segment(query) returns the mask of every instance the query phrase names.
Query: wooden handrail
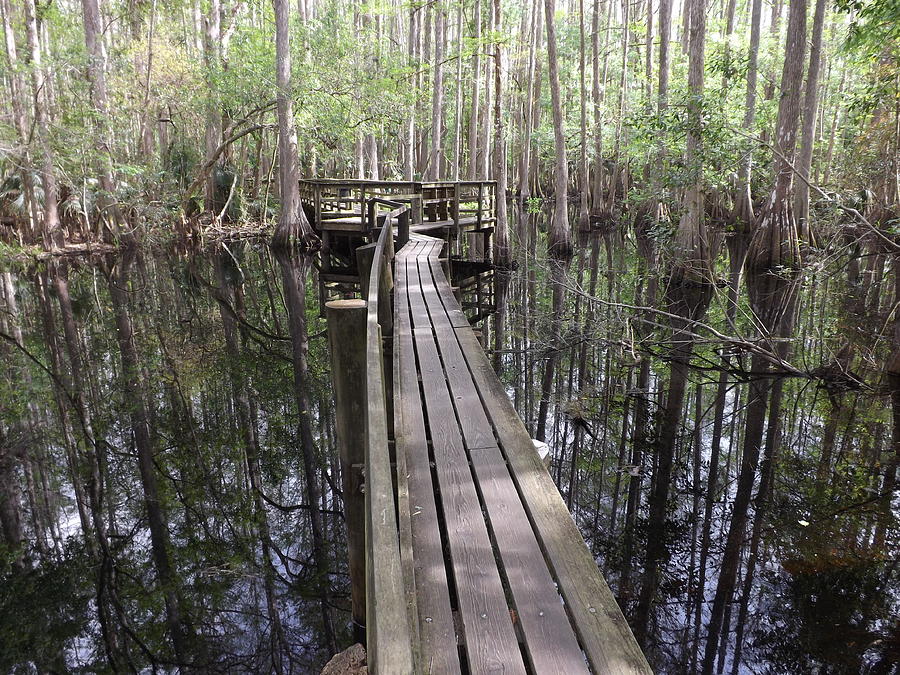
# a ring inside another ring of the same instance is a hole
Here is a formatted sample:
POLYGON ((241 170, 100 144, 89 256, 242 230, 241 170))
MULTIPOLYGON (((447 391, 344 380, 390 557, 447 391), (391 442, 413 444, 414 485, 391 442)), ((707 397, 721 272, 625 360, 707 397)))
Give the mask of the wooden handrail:
POLYGON ((379 322, 379 292, 384 271, 389 262, 385 257, 392 231, 393 214, 409 210, 405 205, 388 214, 377 241, 369 278, 367 297, 366 354, 367 431, 366 446, 366 607, 367 655, 370 673, 411 673, 413 669, 413 647, 407 612, 403 577, 400 558, 399 537, 394 497, 393 478, 388 441, 388 427, 382 337, 382 327, 379 322))
POLYGON ((300 184, 313 184, 330 185, 328 184, 374 187, 385 187, 390 188, 414 185, 421 187, 434 187, 451 186, 457 183, 461 186, 496 185, 496 180, 477 180, 443 181, 420 182, 412 181, 389 181, 362 179, 324 178, 317 178, 313 179, 300 179, 300 184))

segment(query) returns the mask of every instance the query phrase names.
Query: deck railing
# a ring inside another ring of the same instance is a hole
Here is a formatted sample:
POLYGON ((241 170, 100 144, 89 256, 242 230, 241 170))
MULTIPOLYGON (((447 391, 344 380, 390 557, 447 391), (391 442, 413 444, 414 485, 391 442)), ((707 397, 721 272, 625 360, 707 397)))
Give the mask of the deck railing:
POLYGON ((376 213, 378 206, 396 206, 386 215, 376 245, 366 292, 367 309, 366 326, 366 480, 365 504, 366 522, 366 611, 367 655, 370 673, 411 673, 413 669, 412 641, 408 619, 399 545, 399 538, 393 488, 394 482, 388 439, 388 408, 386 398, 383 335, 391 326, 385 324, 385 316, 390 320, 390 292, 385 280, 393 254, 393 225, 395 218, 400 226, 398 245, 402 246, 409 237, 409 206, 386 200, 370 200, 370 206, 376 213))

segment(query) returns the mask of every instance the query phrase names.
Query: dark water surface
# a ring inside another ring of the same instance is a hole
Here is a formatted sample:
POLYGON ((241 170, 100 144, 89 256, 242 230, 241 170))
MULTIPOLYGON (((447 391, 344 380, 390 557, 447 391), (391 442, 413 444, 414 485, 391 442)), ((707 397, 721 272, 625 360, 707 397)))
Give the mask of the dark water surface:
MULTIPOLYGON (((315 268, 308 259, 277 260, 260 243, 232 242, 200 255, 157 254, 4 268, 0 289, 2 378, 0 393, 0 672, 122 672, 172 668, 189 661, 209 672, 317 672, 332 650, 349 645, 349 598, 325 326, 319 318, 315 268)), ((588 302, 570 289, 590 285, 590 242, 565 273, 529 256, 497 286, 501 312, 482 323, 482 338, 532 434, 539 435, 542 398, 546 399, 545 436, 552 452, 551 472, 658 673, 700 672, 737 486, 749 384, 726 378, 724 405, 715 407, 720 375, 713 346, 700 346, 693 362, 711 366, 690 371, 665 510, 650 515, 655 433, 671 366, 662 357, 663 331, 637 342, 632 309, 588 302), (707 500, 713 444, 720 446, 715 490, 707 500), (553 297, 551 280, 567 285, 553 297)), ((753 499, 712 668, 725 673, 893 673, 900 653, 897 499, 884 498, 885 475, 892 465, 890 398, 866 389, 828 390, 811 378, 784 378, 781 415, 759 472, 772 478, 769 494, 753 499)), ((804 291, 794 362, 811 371, 854 336, 864 318, 849 316, 835 282, 829 292, 804 291)), ((632 306, 645 280, 624 254, 596 278, 593 295, 632 306)))

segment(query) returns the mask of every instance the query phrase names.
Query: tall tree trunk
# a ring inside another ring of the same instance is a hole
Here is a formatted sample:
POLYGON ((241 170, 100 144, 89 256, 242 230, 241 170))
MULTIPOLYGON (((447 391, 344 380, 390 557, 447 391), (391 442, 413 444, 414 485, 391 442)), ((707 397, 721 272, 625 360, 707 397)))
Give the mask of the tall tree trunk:
MULTIPOLYGON (((537 81, 539 74, 537 53, 542 34, 541 19, 543 14, 540 6, 535 3, 531 5, 531 23, 529 39, 525 102, 523 111, 524 119, 524 129, 518 179, 518 189, 521 203, 531 197, 531 183, 530 179, 533 132, 535 121, 535 92, 538 86, 537 81)), ((525 234, 525 222, 518 222, 519 228, 525 234)), ((520 239, 525 240, 524 235, 520 239)))
POLYGON ((5 52, 7 61, 11 108, 13 113, 13 123, 22 146, 21 152, 16 153, 15 160, 19 164, 24 198, 24 206, 26 213, 24 231, 19 233, 20 241, 31 243, 35 239, 38 229, 37 220, 37 205, 34 192, 34 183, 31 173, 31 157, 27 147, 30 131, 25 108, 25 87, 20 71, 12 11, 9 0, 0 0, 0 17, 3 23, 5 52))
MULTIPOLYGON (((751 17, 751 28, 746 81, 746 93, 742 128, 748 133, 752 134, 755 125, 760 34, 761 28, 762 0, 752 0, 751 17)), ((748 237, 754 221, 754 211, 751 190, 752 148, 748 148, 740 166, 735 199, 734 218, 736 228, 748 237)))
POLYGON ((799 175, 795 188, 794 208, 796 213, 798 232, 801 240, 812 240, 812 231, 809 222, 809 182, 815 143, 815 131, 818 107, 819 74, 821 69, 822 53, 822 38, 825 19, 826 0, 816 0, 809 58, 808 72, 802 110, 802 125, 800 149, 795 167, 799 175))
MULTIPOLYGON (((505 148, 505 135, 502 112, 502 60, 501 43, 498 39, 494 46, 494 147, 493 166, 494 178, 496 182, 495 208, 496 222, 494 244, 494 259, 497 264, 507 266, 511 261, 511 255, 507 209, 507 168, 505 148)), ((501 25, 501 0, 493 0, 493 9, 495 32, 499 31, 501 25)))
POLYGON ((563 103, 560 89, 555 20, 555 0, 544 0, 549 71, 554 133, 555 160, 554 179, 554 205, 548 235, 548 251, 554 257, 561 260, 570 258, 572 254, 571 237, 568 216, 568 167, 566 151, 563 109, 563 103))
POLYGON ((124 227, 116 196, 117 188, 113 166, 108 97, 105 67, 106 57, 103 41, 104 34, 98 0, 82 0, 85 42, 88 56, 88 80, 90 85, 91 103, 96 115, 98 129, 94 135, 96 158, 100 187, 100 192, 97 196, 99 218, 105 237, 121 241, 126 244, 134 242, 134 235, 124 227))
MULTIPOLYGON (((800 89, 805 57, 806 21, 806 0, 791 0, 778 114, 776 125, 777 134, 773 162, 775 170, 775 186, 757 221, 747 260, 747 280, 751 308, 770 336, 785 337, 793 324, 794 298, 800 262, 798 239, 792 204, 793 171, 791 167, 795 149, 800 105, 800 89)), ((751 383, 751 394, 746 413, 746 425, 741 466, 731 520, 709 623, 703 666, 704 675, 712 672, 726 609, 730 604, 735 584, 765 422, 769 386, 769 362, 756 354, 752 359, 752 369, 759 379, 751 383)))
POLYGON ((151 423, 147 402, 141 388, 143 379, 128 302, 130 289, 129 260, 118 262, 115 271, 109 274, 109 288, 117 332, 117 337, 122 365, 121 385, 130 419, 131 431, 138 459, 138 465, 150 533, 151 550, 160 588, 164 598, 167 627, 178 663, 183 668, 201 666, 194 651, 192 632, 179 590, 180 584, 172 561, 168 521, 160 492, 155 461, 156 450, 150 433, 151 423))
POLYGON ((642 644, 646 644, 650 608, 657 588, 661 564, 666 551, 664 529, 677 436, 680 429, 691 356, 693 352, 692 321, 703 320, 711 297, 713 280, 712 263, 714 259, 704 219, 704 194, 700 131, 704 85, 706 0, 692 0, 690 20, 689 87, 691 98, 688 109, 691 123, 687 141, 686 166, 694 180, 685 193, 682 216, 676 233, 675 258, 670 269, 666 297, 670 313, 680 318, 672 320, 673 333, 671 342, 669 382, 658 435, 657 450, 657 463, 650 500, 650 520, 660 528, 656 535, 648 538, 645 575, 636 615, 636 637, 642 644))
MULTIPOLYGON (((202 42, 207 92, 207 99, 205 109, 205 128, 204 132, 205 154, 207 161, 212 161, 222 139, 222 117, 216 82, 217 74, 222 62, 221 49, 222 17, 221 0, 209 0, 209 12, 202 20, 204 28, 202 42)), ((215 211, 216 195, 215 171, 211 171, 204 182, 204 209, 211 213, 215 211)))
MULTIPOLYGON (((416 113, 416 98, 410 100, 404 140, 405 144, 404 151, 404 180, 412 182, 415 170, 416 113)), ((420 7, 410 2, 409 15, 408 42, 407 53, 407 65, 412 73, 409 81, 413 92, 417 89, 417 76, 414 70, 417 66, 417 50, 419 39, 418 29, 419 25, 420 7)))
POLYGON ((462 119, 463 81, 462 70, 464 58, 463 58, 465 46, 463 16, 463 3, 458 3, 455 22, 457 43, 456 64, 455 103, 453 159, 452 175, 455 182, 460 180, 462 157, 462 119))
POLYGON ((580 113, 580 134, 579 177, 579 204, 578 223, 580 231, 587 231, 589 223, 590 208, 589 204, 590 180, 588 165, 587 116, 586 56, 586 50, 584 4, 584 0, 579 0, 579 79, 580 91, 579 95, 580 113))
POLYGON ((469 122, 469 134, 468 143, 469 147, 468 158, 468 175, 470 180, 474 180, 478 177, 479 155, 479 123, 481 111, 481 84, 480 79, 481 61, 480 57, 482 28, 482 0, 475 0, 474 9, 475 43, 476 47, 473 52, 472 61, 472 104, 469 122))
POLYGON ((434 46, 433 79, 430 153, 426 175, 428 180, 438 180, 442 178, 441 167, 443 151, 443 118, 444 96, 443 68, 444 52, 446 40, 446 11, 442 4, 437 0, 433 9, 435 19, 434 34, 434 46))
POLYGON ((32 69, 32 94, 36 127, 37 146, 40 154, 40 173, 44 196, 42 231, 43 245, 52 251, 65 244, 58 214, 58 190, 54 162, 54 153, 50 143, 50 132, 44 69, 41 60, 41 51, 38 34, 38 27, 34 0, 24 0, 25 17, 29 52, 32 69))
POLYGON ((670 61, 671 20, 672 6, 672 0, 660 0, 659 19, 660 42, 659 47, 659 70, 657 95, 659 111, 666 110, 668 103, 670 61))
POLYGON ((319 595, 325 642, 330 654, 338 651, 329 602, 328 559, 321 509, 321 494, 317 480, 318 474, 318 462, 312 424, 312 409, 309 396, 308 341, 306 311, 306 284, 310 260, 286 249, 276 249, 276 255, 281 271, 286 304, 288 311, 292 353, 294 389, 298 420, 298 432, 303 462, 307 501, 309 509, 312 534, 313 555, 317 570, 317 590, 319 595))
POLYGON ((288 247, 298 244, 311 248, 319 242, 308 220, 304 210, 300 207, 297 160, 297 141, 293 115, 290 76, 291 65, 290 42, 290 0, 273 0, 276 20, 276 102, 278 122, 278 152, 281 205, 279 218, 272 240, 272 245, 276 247, 288 247))

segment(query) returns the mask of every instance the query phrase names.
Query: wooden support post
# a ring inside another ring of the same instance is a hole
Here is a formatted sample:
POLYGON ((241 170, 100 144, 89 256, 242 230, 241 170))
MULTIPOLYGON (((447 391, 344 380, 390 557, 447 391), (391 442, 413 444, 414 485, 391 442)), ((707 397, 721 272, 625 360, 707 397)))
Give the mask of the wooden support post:
POLYGON ((484 183, 480 181, 478 185, 477 198, 476 225, 476 229, 480 229, 482 226, 482 222, 483 214, 482 216, 483 204, 483 193, 484 183))
POLYGON ((448 282, 451 283, 451 279, 449 255, 450 245, 449 241, 445 241, 439 260, 443 271, 448 282))
POLYGON ((451 241, 456 245, 451 248, 450 255, 459 254, 460 250, 459 242, 461 241, 460 232, 460 211, 461 193, 460 184, 458 181, 454 183, 453 190, 452 216, 454 223, 454 235, 451 241))
POLYGON ((331 250, 331 239, 328 230, 320 229, 320 237, 322 245, 320 258, 323 272, 331 272, 331 258, 330 254, 331 250))
POLYGON ((312 224, 314 229, 321 229, 322 225, 321 185, 317 183, 314 186, 314 218, 315 222, 312 224))
POLYGON ((367 204, 364 203, 364 207, 367 213, 367 231, 374 233, 374 231, 377 227, 377 206, 376 202, 372 201, 367 204))
MULTIPOLYGON (((385 257, 380 263, 384 266, 381 272, 378 293, 378 320, 381 327, 383 336, 387 337, 393 334, 393 316, 391 304, 391 291, 392 285, 391 268, 385 257)), ((368 298, 369 282, 374 256, 377 244, 373 243, 356 248, 357 266, 360 276, 360 285, 363 298, 368 298)))
POLYGON ((412 196, 410 201, 412 213, 411 217, 411 221, 413 225, 424 223, 424 210, 423 197, 424 191, 422 183, 412 183, 410 193, 412 196))
POLYGON ((406 210, 398 216, 398 227, 397 248, 401 249, 408 243, 410 236, 410 228, 411 210, 406 210))
MULTIPOLYGON (((384 254, 388 269, 390 269, 390 262, 393 261, 395 254, 395 244, 393 236, 393 219, 386 215, 383 222, 383 227, 389 228, 389 232, 385 241, 384 254)), ((389 288, 393 290, 392 273, 389 278, 390 283, 389 288)))
POLYGON ((361 186, 359 194, 359 208, 361 225, 363 232, 371 232, 371 224, 367 225, 366 212, 366 188, 361 186))
POLYGON ((354 641, 365 644, 366 604, 365 507, 365 500, 362 488, 364 480, 363 466, 365 462, 366 426, 359 422, 365 418, 367 409, 366 392, 366 301, 359 299, 329 301, 326 305, 326 310, 332 377, 335 399, 337 443, 339 452, 342 478, 344 513, 347 527, 348 564, 351 587, 351 613, 354 641))
POLYGON ((419 193, 411 199, 412 220, 412 224, 422 224, 424 221, 423 196, 419 193))

